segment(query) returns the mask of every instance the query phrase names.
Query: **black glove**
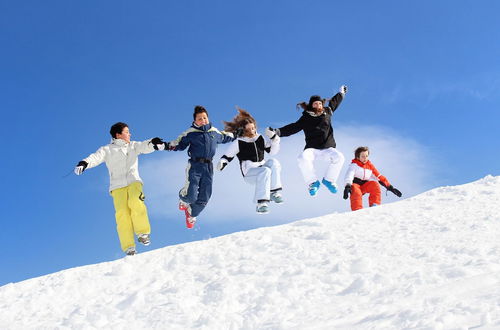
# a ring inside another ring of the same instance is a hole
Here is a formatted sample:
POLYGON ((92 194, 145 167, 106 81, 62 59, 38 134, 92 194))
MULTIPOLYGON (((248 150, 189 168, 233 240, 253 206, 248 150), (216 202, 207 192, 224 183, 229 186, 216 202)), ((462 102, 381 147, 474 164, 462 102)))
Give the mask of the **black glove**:
POLYGON ((343 197, 346 201, 349 197, 350 192, 351 194, 351 185, 349 184, 348 183, 345 187, 343 195, 343 197))
POLYGON ((80 161, 76 166, 74 170, 75 174, 77 175, 81 175, 84 171, 88 165, 89 164, 85 161, 80 161))
POLYGON ((216 170, 222 171, 228 164, 228 160, 223 158, 221 158, 218 163, 216 167, 218 169, 216 170))
POLYGON ((167 149, 167 145, 166 144, 161 138, 157 137, 153 138, 151 141, 152 145, 153 143, 153 148, 156 150, 163 150, 167 149), (165 145, 163 147, 159 147, 159 145, 163 145, 161 144, 165 145))
POLYGON ((386 189, 389 191, 390 191, 398 197, 401 197, 402 195, 402 193, 397 189, 391 185, 386 189))

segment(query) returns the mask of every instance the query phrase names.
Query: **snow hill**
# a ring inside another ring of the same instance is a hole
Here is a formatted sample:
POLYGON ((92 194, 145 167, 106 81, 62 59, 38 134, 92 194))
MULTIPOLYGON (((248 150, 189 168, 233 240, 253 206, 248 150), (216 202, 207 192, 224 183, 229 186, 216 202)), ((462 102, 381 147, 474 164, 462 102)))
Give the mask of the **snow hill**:
POLYGON ((399 202, 354 212, 333 214, 274 227, 263 228, 192 243, 167 247, 115 261, 76 268, 0 287, 0 329, 500 329, 500 177, 488 177, 466 185, 438 188, 399 202))

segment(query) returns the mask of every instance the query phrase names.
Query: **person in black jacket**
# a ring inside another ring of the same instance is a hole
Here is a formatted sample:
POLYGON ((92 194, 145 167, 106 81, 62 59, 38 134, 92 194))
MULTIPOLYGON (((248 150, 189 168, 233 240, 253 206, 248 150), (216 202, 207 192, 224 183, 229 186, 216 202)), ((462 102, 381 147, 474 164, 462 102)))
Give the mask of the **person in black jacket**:
POLYGON ((326 160, 330 163, 327 170, 321 182, 333 193, 337 192, 336 182, 344 162, 344 157, 342 153, 337 150, 331 122, 331 117, 342 101, 347 91, 347 86, 342 85, 339 90, 328 102, 328 107, 323 106, 327 102, 318 95, 311 96, 308 103, 304 102, 298 104, 304 111, 298 121, 277 129, 268 128, 279 136, 284 137, 292 135, 300 131, 304 131, 306 145, 303 152, 298 158, 298 164, 304 179, 308 186, 309 192, 311 196, 315 196, 320 186, 320 182, 316 175, 314 167, 314 161, 321 159, 326 160))

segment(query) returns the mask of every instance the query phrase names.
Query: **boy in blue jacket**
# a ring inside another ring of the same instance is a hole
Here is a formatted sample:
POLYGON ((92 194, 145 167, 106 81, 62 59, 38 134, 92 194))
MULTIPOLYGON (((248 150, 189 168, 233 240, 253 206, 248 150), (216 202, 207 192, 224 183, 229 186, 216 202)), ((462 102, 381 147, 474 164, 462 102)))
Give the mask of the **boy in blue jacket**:
POLYGON ((166 149, 177 151, 188 149, 189 160, 186 172, 187 174, 185 186, 179 191, 179 209, 185 212, 187 228, 193 228, 197 217, 206 206, 212 194, 213 168, 212 158, 215 154, 217 148, 217 144, 232 142, 234 138, 232 133, 222 132, 210 124, 207 110, 203 106, 197 105, 194 109, 193 117, 194 121, 190 128, 185 131, 174 140, 166 144, 166 149))

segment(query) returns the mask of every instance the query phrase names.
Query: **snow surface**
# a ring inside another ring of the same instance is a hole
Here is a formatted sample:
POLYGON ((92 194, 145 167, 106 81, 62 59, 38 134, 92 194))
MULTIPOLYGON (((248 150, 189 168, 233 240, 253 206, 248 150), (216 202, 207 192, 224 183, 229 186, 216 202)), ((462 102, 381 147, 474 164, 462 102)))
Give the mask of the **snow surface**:
POLYGON ((405 200, 355 212, 333 214, 274 227, 269 227, 181 245, 167 247, 115 261, 75 268, 0 287, 0 329, 500 329, 500 177, 488 177, 466 185, 438 188, 405 200))

